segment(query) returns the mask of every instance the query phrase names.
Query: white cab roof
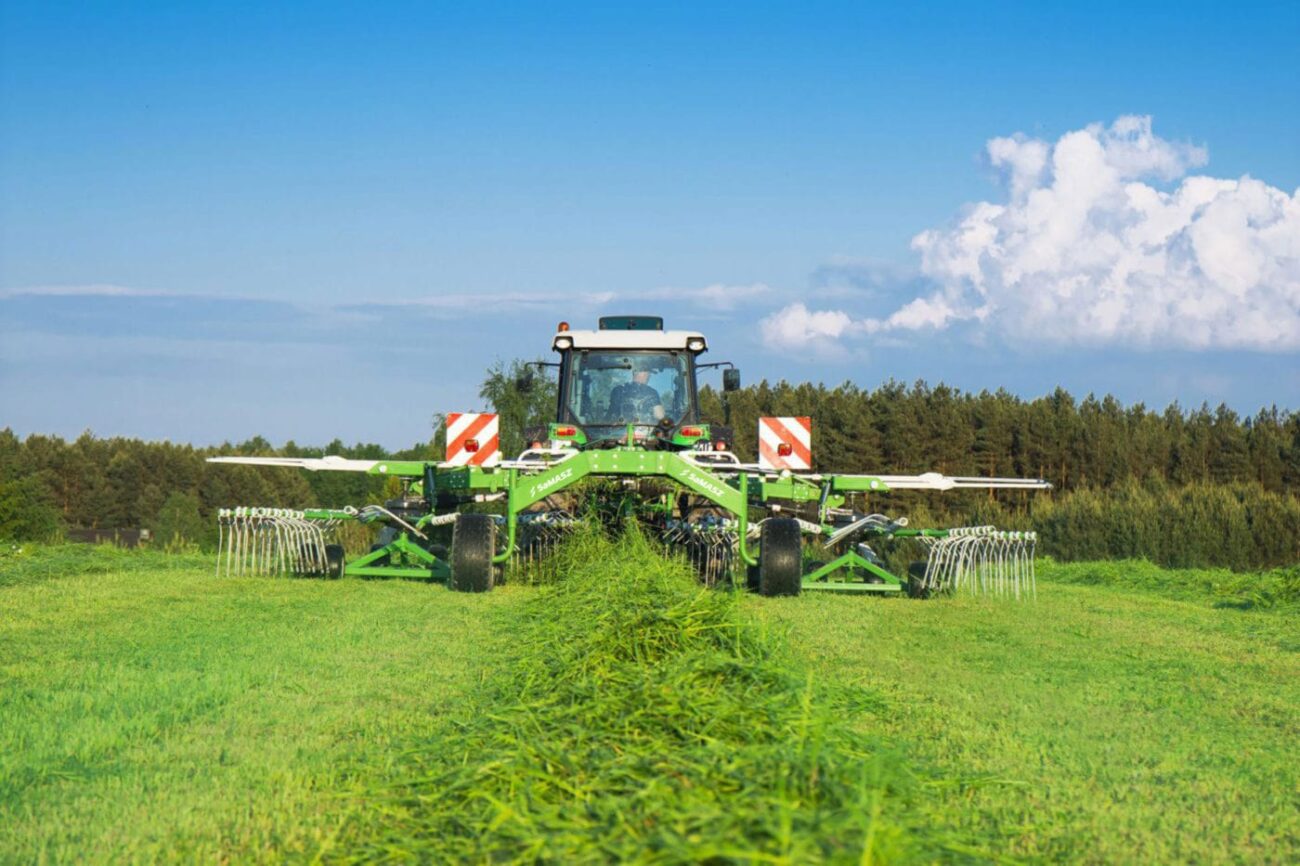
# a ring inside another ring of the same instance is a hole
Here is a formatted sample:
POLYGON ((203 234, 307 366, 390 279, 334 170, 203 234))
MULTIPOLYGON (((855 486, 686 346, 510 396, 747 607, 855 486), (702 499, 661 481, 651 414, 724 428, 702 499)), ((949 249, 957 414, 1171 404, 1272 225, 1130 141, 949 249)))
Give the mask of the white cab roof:
POLYGON ((557 332, 553 339, 553 350, 561 351, 567 348, 586 349, 641 349, 652 350, 675 349, 682 350, 690 348, 688 343, 697 341, 701 352, 708 350, 704 335, 698 332, 686 331, 662 331, 626 329, 610 330, 574 330, 557 332), (560 342, 565 339, 572 340, 567 346, 560 342))

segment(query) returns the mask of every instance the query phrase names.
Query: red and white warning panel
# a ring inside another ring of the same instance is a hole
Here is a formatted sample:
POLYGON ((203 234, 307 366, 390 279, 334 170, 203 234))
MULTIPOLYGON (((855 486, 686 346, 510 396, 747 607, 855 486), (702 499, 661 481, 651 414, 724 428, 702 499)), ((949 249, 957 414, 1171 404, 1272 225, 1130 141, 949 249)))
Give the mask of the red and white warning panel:
POLYGON ((811 470, 811 417, 759 417, 759 468, 773 470, 811 470))
POLYGON ((447 443, 446 464, 457 466, 494 466, 500 463, 499 428, 498 415, 494 413, 449 413, 446 419, 447 443))

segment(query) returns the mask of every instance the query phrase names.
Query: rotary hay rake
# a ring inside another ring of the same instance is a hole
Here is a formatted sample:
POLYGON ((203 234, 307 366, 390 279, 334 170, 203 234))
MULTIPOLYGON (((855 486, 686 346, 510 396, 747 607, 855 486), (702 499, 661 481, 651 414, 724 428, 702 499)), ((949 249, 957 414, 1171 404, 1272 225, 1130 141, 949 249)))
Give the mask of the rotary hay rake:
MULTIPOLYGON (((1051 487, 1039 479, 817 473, 812 470, 812 426, 810 418, 760 418, 757 463, 742 462, 734 452, 731 429, 700 421, 696 391, 697 370, 724 366, 723 398, 739 387, 739 374, 729 363, 699 364, 707 343, 698 332, 666 331, 655 317, 606 317, 596 331, 574 331, 562 322, 551 344, 560 357, 557 421, 526 434, 532 445, 514 460, 499 453, 497 416, 486 412, 448 415, 446 459, 439 461, 382 461, 338 458, 217 457, 211 462, 296 467, 312 471, 351 471, 402 479, 404 496, 379 507, 304 510, 237 508, 223 511, 219 573, 381 576, 431 578, 463 591, 491 590, 501 570, 544 569, 550 553, 581 521, 637 521, 690 561, 706 584, 736 580, 766 595, 793 595, 806 590, 927 595, 956 591, 1020 599, 1034 597, 1035 534, 977 527, 911 529, 906 518, 858 511, 852 503, 893 491, 987 489, 1032 491, 1051 487), (348 521, 383 524, 379 540, 369 553, 347 562, 336 533, 348 521), (872 545, 911 542, 924 557, 898 577, 872 545), (806 539, 814 539, 835 556, 828 562, 812 562, 806 539)), ((526 377, 515 384, 526 391, 532 382, 526 377)))
POLYGON ((924 592, 958 591, 1019 599, 1024 595, 1036 599, 1036 584, 1034 558, 1037 541, 1036 532, 1000 531, 990 525, 950 529, 943 538, 921 537, 931 547, 924 571, 920 576, 920 589, 924 592))
POLYGON ((239 507, 218 510, 219 541, 218 574, 228 576, 295 574, 323 576, 329 573, 332 552, 336 561, 340 558, 329 541, 339 521, 328 519, 308 519, 308 512, 274 508, 239 507))

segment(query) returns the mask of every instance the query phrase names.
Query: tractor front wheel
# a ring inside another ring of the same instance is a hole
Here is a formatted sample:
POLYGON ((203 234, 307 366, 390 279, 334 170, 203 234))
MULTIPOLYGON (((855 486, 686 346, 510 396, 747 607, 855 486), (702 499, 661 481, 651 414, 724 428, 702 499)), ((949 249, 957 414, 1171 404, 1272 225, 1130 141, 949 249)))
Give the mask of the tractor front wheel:
POLYGON ((801 529, 798 521, 790 518, 768 518, 761 526, 758 583, 759 593, 764 596, 793 596, 800 594, 802 583, 802 548, 801 529))
POLYGON ((460 514, 455 518, 452 540, 450 577, 447 585, 453 590, 465 592, 485 592, 492 589, 494 581, 495 530, 496 526, 492 516, 483 514, 460 514))

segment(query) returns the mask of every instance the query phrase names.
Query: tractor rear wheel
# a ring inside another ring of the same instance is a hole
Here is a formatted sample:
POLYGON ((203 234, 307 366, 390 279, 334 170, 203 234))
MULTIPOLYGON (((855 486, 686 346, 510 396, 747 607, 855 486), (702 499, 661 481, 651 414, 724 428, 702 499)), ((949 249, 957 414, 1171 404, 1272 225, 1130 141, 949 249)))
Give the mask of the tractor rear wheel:
POLYGON ((338 579, 344 576, 345 564, 345 553, 342 545, 332 544, 325 546, 326 567, 324 576, 329 579, 338 579))
POLYGON ((801 529, 798 521, 790 518, 770 518, 762 523, 760 539, 760 554, 758 570, 759 593, 764 596, 791 596, 800 594, 802 583, 802 550, 801 529))
POLYGON ((455 520, 453 529, 449 589, 465 592, 485 592, 492 589, 494 583, 495 523, 492 516, 483 514, 458 514, 455 520))

